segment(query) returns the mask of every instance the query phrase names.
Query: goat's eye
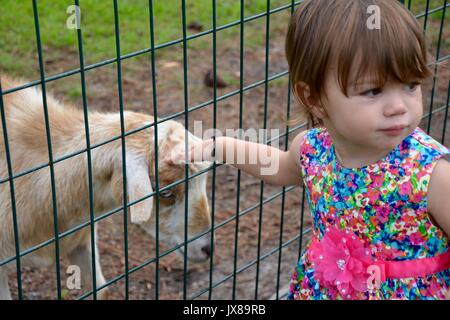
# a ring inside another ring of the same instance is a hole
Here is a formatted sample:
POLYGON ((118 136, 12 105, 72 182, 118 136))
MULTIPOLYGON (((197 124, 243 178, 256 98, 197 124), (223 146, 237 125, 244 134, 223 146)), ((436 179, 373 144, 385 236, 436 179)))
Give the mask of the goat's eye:
POLYGON ((162 198, 173 198, 174 196, 173 192, 170 190, 166 190, 162 191, 159 193, 162 198))

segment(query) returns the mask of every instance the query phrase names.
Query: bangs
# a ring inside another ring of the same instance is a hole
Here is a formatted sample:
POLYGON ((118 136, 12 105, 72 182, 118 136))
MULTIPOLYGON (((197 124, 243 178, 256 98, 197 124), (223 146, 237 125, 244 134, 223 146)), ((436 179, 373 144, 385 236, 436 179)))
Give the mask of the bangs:
MULTIPOLYGON (((350 18, 343 27, 343 36, 334 38, 332 47, 336 49, 334 55, 337 60, 337 77, 342 92, 348 97, 348 89, 350 84, 368 78, 374 81, 377 86, 383 87, 389 79, 403 83, 426 80, 431 76, 432 72, 427 65, 427 50, 425 37, 422 30, 418 25, 415 19, 410 13, 404 11, 388 12, 397 9, 393 6, 381 6, 380 29, 369 29, 366 25, 368 16, 363 6, 351 6, 349 14, 350 18), (403 19, 398 19, 398 14, 404 15, 403 19)), ((376 4, 377 1, 370 1, 376 4)))
MULTIPOLYGON (((287 34, 285 47, 292 89, 297 100, 312 120, 315 120, 311 110, 319 102, 323 104, 322 98, 326 96, 325 84, 329 74, 334 73, 342 92, 348 97, 348 89, 352 83, 369 80, 381 88, 389 81, 404 83, 422 82, 434 75, 428 63, 436 64, 435 59, 427 52, 427 39, 423 30, 412 13, 396 0, 305 0, 292 16, 287 34), (373 17, 368 12, 369 6, 376 6, 380 18, 374 20, 380 24, 371 29, 369 24, 373 17), (299 84, 303 83, 309 85, 309 97, 307 100, 305 91, 299 84)), ((311 123, 321 123, 319 119, 311 123)))

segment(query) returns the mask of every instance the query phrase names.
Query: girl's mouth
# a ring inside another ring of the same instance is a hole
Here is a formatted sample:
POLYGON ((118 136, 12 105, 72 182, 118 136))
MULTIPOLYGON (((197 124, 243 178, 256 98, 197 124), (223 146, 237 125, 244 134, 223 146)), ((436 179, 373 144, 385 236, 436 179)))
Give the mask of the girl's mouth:
POLYGON ((385 129, 381 129, 380 131, 381 131, 385 134, 389 136, 396 136, 402 134, 405 129, 408 126, 396 126, 385 129))

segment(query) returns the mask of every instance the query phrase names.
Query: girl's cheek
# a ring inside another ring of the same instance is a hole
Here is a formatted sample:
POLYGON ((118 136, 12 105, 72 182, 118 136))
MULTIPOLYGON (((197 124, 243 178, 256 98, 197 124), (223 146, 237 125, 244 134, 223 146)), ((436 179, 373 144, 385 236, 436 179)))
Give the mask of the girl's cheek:
POLYGON ((378 124, 380 117, 380 115, 374 110, 376 109, 368 109, 364 108, 364 110, 355 111, 352 116, 351 114, 350 117, 350 121, 352 122, 352 126, 357 128, 362 132, 366 132, 376 128, 378 124))

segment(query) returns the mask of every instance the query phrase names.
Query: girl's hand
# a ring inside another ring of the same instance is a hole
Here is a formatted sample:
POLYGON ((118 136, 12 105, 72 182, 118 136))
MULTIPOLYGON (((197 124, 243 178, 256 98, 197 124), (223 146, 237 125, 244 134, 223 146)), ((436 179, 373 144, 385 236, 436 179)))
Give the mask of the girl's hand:
POLYGON ((187 155, 186 155, 184 142, 177 147, 173 149, 171 154, 169 158, 169 161, 175 164, 182 164, 186 163, 200 162, 211 161, 213 160, 211 155, 213 147, 213 139, 204 140, 199 139, 199 140, 189 140, 187 155))
POLYGON ((445 300, 450 300, 450 287, 447 292, 445 298, 447 299, 445 300))

